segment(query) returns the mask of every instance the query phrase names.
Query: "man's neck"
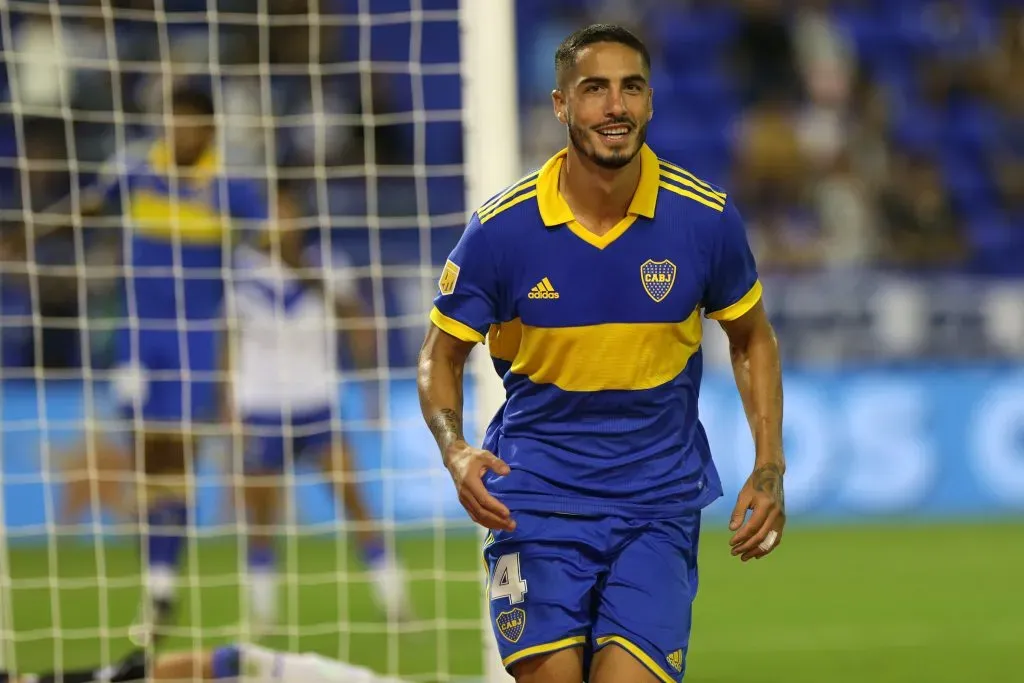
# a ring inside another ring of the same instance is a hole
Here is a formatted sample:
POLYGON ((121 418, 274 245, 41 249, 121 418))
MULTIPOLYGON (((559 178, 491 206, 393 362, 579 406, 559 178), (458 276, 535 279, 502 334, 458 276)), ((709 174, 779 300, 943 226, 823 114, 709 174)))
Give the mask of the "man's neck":
MULTIPOLYGON (((617 169, 602 168, 580 153, 570 144, 561 174, 560 190, 571 208, 585 223, 614 224, 626 216, 631 202, 639 184, 641 172, 641 155, 637 154, 627 165, 617 169)), ((592 231, 599 225, 587 225, 592 231)))

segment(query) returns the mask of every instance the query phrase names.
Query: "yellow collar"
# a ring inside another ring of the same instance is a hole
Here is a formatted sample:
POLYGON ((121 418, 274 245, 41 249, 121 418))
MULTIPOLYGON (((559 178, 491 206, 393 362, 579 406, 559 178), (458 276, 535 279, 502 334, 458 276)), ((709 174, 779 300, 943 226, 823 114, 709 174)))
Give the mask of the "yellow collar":
MULTIPOLYGON (((540 171, 537 182, 537 202, 542 219, 547 227, 553 227, 569 223, 575 219, 569 206, 559 191, 559 178, 560 170, 568 151, 563 149, 544 164, 540 171)), ((630 215, 639 215, 648 218, 654 217, 659 187, 659 163, 656 154, 645 144, 640 150, 641 164, 641 173, 639 183, 628 209, 630 215)))
MULTIPOLYGON (((219 156, 214 146, 211 146, 194 165, 181 174, 184 179, 201 183, 209 180, 218 172, 220 164, 219 156)), ((173 167, 172 156, 165 140, 158 140, 152 146, 149 153, 149 163, 152 170, 158 174, 169 174, 173 167)))

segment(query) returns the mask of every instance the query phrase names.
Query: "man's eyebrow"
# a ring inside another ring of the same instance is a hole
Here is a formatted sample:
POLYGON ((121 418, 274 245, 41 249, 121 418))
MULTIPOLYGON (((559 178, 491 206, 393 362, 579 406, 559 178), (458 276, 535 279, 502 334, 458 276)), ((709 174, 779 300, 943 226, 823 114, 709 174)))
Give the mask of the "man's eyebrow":
MULTIPOLYGON (((608 77, 596 76, 592 76, 581 79, 577 85, 579 86, 590 85, 608 85, 612 82, 608 77)), ((639 73, 629 75, 622 78, 620 82, 627 83, 641 83, 646 84, 647 80, 644 75, 639 73)))

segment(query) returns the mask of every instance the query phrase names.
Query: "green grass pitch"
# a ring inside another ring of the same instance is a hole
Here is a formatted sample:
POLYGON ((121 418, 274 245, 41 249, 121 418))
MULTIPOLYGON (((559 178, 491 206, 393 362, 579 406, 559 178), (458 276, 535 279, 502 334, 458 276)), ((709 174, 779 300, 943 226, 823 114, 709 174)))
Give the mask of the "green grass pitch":
MULTIPOLYGON (((1019 675, 1024 635, 1024 523, 802 527, 792 524, 783 547, 772 559, 743 565, 727 553, 727 534, 707 523, 701 544, 701 589, 697 604, 687 680, 702 683, 864 683, 1008 681, 1019 675)), ((347 545, 322 537, 299 538, 292 546, 282 619, 299 627, 266 640, 272 647, 318 651, 376 668, 425 680, 478 679, 482 666, 480 615, 482 576, 477 541, 470 532, 444 530, 400 539, 399 549, 414 577, 413 590, 419 622, 391 632, 375 611, 358 564, 350 560, 347 545), (341 585, 334 579, 341 568, 345 577, 341 585)), ((21 670, 95 664, 101 657, 118 656, 129 648, 126 635, 138 598, 138 565, 130 544, 110 545, 99 555, 91 542, 69 540, 50 547, 13 546, 10 551, 16 662, 21 670), (108 624, 101 640, 99 625, 108 624)), ((229 640, 239 617, 238 556, 233 538, 199 542, 188 575, 198 578, 198 587, 182 587, 181 634, 169 646, 188 646, 193 634, 207 645, 229 640)))

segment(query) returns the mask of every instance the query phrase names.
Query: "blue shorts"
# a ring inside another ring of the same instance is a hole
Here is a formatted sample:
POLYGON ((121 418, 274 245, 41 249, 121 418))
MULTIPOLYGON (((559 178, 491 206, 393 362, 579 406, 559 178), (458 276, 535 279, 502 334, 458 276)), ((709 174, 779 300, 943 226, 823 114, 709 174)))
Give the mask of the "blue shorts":
POLYGON ((692 603, 697 591, 697 552, 701 513, 695 512, 677 520, 631 520, 614 517, 586 517, 519 512, 514 516, 518 526, 514 532, 494 531, 485 542, 484 559, 488 569, 490 617, 504 666, 511 672, 515 664, 527 658, 577 646, 585 647, 585 667, 596 650, 613 643, 626 650, 663 682, 681 681, 684 676, 691 622, 692 603))
POLYGON ((181 425, 195 421, 212 420, 216 414, 220 353, 218 332, 211 330, 191 330, 187 332, 172 330, 138 330, 122 328, 115 335, 116 368, 113 379, 113 386, 121 415, 127 419, 139 417, 145 422, 175 423, 181 425))
POLYGON ((243 418, 245 439, 244 456, 245 471, 249 473, 279 473, 284 471, 286 462, 295 462, 304 457, 324 454, 332 443, 333 433, 331 408, 323 408, 293 413, 287 418, 279 412, 246 414, 243 418))

